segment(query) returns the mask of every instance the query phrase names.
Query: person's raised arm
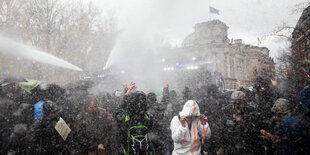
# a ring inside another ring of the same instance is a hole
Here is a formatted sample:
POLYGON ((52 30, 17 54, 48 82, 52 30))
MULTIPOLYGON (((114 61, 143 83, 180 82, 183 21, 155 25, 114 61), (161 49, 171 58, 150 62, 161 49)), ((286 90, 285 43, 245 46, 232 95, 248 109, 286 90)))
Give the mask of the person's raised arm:
POLYGON ((162 102, 166 104, 169 102, 169 86, 168 82, 165 82, 163 90, 163 95, 162 102))
POLYGON ((128 91, 127 89, 126 95, 129 95, 137 88, 135 83, 133 82, 132 81, 128 87, 128 91))
POLYGON ((123 96, 127 93, 128 89, 128 86, 126 82, 125 81, 122 85, 123 87, 123 91, 121 96, 123 96))
POLYGON ((186 125, 186 116, 181 116, 180 119, 176 116, 172 119, 170 126, 170 127, 172 134, 172 140, 176 143, 181 143, 185 138, 185 134, 187 130, 186 125))

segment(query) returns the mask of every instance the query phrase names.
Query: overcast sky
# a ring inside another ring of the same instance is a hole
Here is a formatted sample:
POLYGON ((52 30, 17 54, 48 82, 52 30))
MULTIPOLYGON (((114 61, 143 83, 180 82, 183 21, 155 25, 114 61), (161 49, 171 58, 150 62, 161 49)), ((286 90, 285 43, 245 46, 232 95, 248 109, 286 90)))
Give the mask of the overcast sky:
MULTIPOLYGON (((106 15, 108 15, 114 12, 118 19, 118 23, 119 29, 131 31, 131 30, 152 31, 152 34, 161 34, 171 45, 180 44, 184 38, 193 31, 193 26, 197 23, 204 22, 210 20, 209 11, 209 5, 219 10, 220 10, 220 15, 211 14, 211 19, 218 19, 226 23, 229 28, 228 31, 228 39, 235 38, 233 39, 241 38, 247 44, 258 45, 257 41, 257 37, 261 38, 273 30, 283 22, 287 23, 291 26, 295 26, 301 14, 292 13, 292 9, 298 4, 307 1, 305 0, 223 0, 94 0, 103 10, 106 15)), ((276 57, 277 49, 284 47, 286 43, 275 41, 269 38, 265 39, 262 39, 262 44, 258 46, 267 46, 271 51, 271 56, 276 57)))

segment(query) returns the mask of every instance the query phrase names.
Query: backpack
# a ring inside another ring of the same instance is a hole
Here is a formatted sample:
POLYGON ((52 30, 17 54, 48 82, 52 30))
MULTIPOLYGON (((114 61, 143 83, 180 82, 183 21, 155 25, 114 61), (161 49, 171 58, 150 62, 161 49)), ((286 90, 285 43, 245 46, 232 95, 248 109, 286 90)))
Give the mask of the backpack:
MULTIPOLYGON (((128 115, 126 115, 125 120, 126 125, 128 122, 129 126, 129 127, 127 131, 127 135, 126 148, 122 147, 124 155, 155 155, 155 150, 152 144, 151 140, 149 136, 149 129, 147 125, 141 124, 134 124, 137 122, 132 121, 128 115)), ((146 121, 150 121, 150 119, 148 115, 145 115, 144 120, 146 121)))

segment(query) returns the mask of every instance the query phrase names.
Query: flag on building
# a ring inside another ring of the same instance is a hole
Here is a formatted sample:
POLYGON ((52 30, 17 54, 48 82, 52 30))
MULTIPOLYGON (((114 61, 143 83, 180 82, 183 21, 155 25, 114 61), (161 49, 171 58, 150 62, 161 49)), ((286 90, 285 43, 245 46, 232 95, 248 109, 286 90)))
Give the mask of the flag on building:
POLYGON ((258 44, 261 44, 261 39, 260 41, 259 37, 257 37, 258 44))
POLYGON ((209 6, 209 12, 214 14, 218 14, 219 16, 219 10, 214 8, 215 7, 209 6))

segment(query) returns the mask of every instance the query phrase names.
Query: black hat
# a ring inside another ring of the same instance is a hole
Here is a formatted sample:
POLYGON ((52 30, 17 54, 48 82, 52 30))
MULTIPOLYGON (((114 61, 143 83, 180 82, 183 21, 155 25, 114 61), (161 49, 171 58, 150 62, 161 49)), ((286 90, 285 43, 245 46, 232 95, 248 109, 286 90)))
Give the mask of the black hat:
POLYGON ((44 112, 47 113, 57 113, 59 110, 55 102, 53 102, 49 100, 47 101, 46 102, 43 107, 44 107, 44 112))

